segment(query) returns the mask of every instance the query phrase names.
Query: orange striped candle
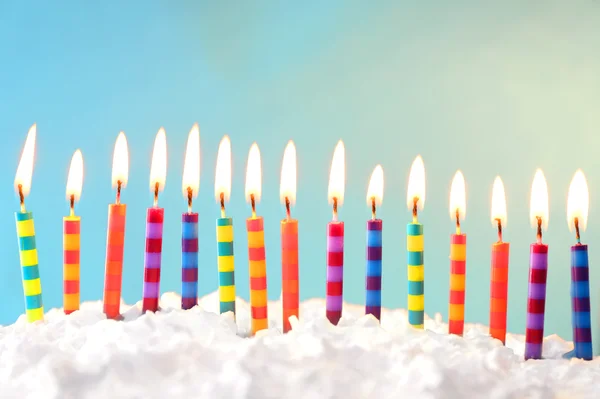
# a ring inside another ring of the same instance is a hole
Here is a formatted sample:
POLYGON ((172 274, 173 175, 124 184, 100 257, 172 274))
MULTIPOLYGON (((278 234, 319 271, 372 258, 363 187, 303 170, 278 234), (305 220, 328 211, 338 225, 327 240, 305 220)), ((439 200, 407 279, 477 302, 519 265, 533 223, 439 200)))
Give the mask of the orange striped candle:
POLYGON ((451 235, 450 256, 450 286, 449 309, 449 333, 463 336, 464 327, 466 260, 466 235, 461 233, 460 220, 465 218, 466 208, 466 193, 464 176, 460 170, 456 172, 452 183, 450 197, 450 217, 456 221, 456 233, 451 235))
POLYGON ((492 337, 499 340, 504 344, 506 335, 507 325, 508 273, 509 275, 509 251, 510 247, 509 243, 503 242, 502 230, 506 223, 507 218, 505 193, 503 184, 500 178, 497 176, 493 187, 491 220, 498 230, 498 241, 492 245, 491 256, 490 313, 489 332, 492 337))
POLYGON ((80 300, 80 217, 76 216, 70 216, 63 219, 63 282, 64 286, 63 305, 65 314, 69 314, 75 311, 79 310, 80 300))

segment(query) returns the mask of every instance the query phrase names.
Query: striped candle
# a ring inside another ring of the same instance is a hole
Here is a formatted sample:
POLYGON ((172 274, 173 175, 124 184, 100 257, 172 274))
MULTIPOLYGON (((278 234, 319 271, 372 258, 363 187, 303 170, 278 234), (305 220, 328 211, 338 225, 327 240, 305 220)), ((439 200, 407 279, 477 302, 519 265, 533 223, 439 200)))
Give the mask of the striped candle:
POLYGON ((42 291, 38 263, 33 215, 31 212, 15 212, 16 224, 19 247, 20 258, 20 262, 22 270, 22 278, 24 293, 26 314, 28 322, 33 322, 44 319, 44 313, 42 299, 42 291))
POLYGON ((76 216, 63 217, 63 305, 65 314, 69 314, 75 311, 79 310, 80 302, 80 217, 76 216))
POLYGON ((343 293, 343 272, 344 250, 344 222, 333 221, 327 224, 327 269, 326 280, 327 284, 326 289, 326 316, 333 325, 337 325, 342 315, 343 293))
POLYGON ((466 234, 451 234, 450 257, 450 287, 449 310, 449 333, 462 336, 464 331, 465 284, 466 276, 466 234))
POLYGON ((371 314, 380 320, 381 316, 381 298, 382 276, 382 219, 372 219, 367 222, 367 239, 366 262, 366 299, 365 314, 371 314))
POLYGON ((160 288, 160 280, 163 230, 164 212, 164 208, 154 207, 147 209, 146 228, 146 242, 144 262, 144 278, 143 291, 142 312, 150 311, 156 312, 159 306, 160 288))
POLYGON ((190 309, 197 304, 198 282, 198 213, 183 213, 182 216, 182 305, 182 309, 190 309))
POLYGON ((247 218, 248 245, 250 289, 251 323, 251 331, 253 335, 259 330, 268 329, 267 294, 267 285, 266 264, 264 240, 264 233, 263 218, 259 216, 247 218))
POLYGON ((525 360, 530 359, 541 359, 544 333, 544 320, 546 293, 546 287, 548 260, 548 245, 542 244, 532 244, 530 247, 530 262, 529 281, 527 309, 525 351, 524 356, 525 360))
POLYGON ((577 244, 571 247, 571 276, 572 280, 571 285, 572 309, 573 340, 574 344, 574 356, 586 360, 593 360, 591 323, 591 311, 590 300, 589 277, 588 250, 587 245, 581 244, 577 244))
POLYGON ((491 260, 491 279, 490 302, 490 323, 489 332, 492 337, 499 340, 504 344, 505 342, 507 322, 507 306, 509 259, 509 243, 499 242, 492 245, 491 260))
POLYGON ((122 283, 122 275, 124 248, 126 213, 126 204, 110 204, 109 209, 105 271, 104 298, 103 296, 104 312, 109 319, 116 319, 120 317, 120 306, 122 283))
POLYGON ((289 320, 291 316, 299 317, 299 277, 298 242, 298 221, 294 219, 285 219, 281 221, 282 264, 282 301, 283 323, 283 332, 286 333, 292 329, 289 320))
POLYGON ((408 254, 407 258, 408 268, 408 321, 411 326, 422 329, 424 328, 424 246, 423 225, 419 223, 409 223, 407 226, 407 246, 408 254))
POLYGON ((220 313, 225 313, 231 311, 235 314, 235 290, 234 267, 233 232, 232 218, 228 217, 217 218, 217 231, 219 284, 220 313))

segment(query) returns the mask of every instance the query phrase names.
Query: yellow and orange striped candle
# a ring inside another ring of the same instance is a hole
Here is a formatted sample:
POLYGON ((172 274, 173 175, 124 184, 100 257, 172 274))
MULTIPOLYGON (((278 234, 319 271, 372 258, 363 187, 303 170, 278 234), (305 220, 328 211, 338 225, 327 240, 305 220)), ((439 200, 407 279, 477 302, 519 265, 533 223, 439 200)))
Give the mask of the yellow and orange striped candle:
POLYGON ((462 336, 464 331, 466 260, 466 235, 461 233, 460 220, 465 218, 466 208, 466 193, 464 176, 459 169, 455 175, 451 185, 450 202, 449 210, 451 219, 455 219, 456 225, 456 233, 451 235, 450 254, 450 285, 449 308, 449 333, 462 336))

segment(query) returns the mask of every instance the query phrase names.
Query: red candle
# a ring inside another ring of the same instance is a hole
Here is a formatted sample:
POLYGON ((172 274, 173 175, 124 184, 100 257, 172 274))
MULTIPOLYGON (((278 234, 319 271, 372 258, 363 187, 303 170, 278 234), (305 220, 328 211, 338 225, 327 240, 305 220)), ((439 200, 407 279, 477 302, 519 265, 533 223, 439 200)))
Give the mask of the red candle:
POLYGON ((498 176, 494 182, 492 200, 492 210, 491 214, 492 222, 498 228, 498 242, 492 245, 491 260, 491 280, 490 303, 490 322, 489 331, 491 336, 499 340, 504 344, 505 340, 507 324, 507 305, 508 285, 509 243, 503 242, 502 237, 502 229, 506 224, 507 217, 505 196, 503 183, 498 176))
POLYGON ((296 192, 296 152, 294 144, 291 140, 287 145, 284 154, 282 165, 280 187, 280 197, 286 208, 286 218, 281 221, 282 277, 282 300, 283 332, 286 333, 291 330, 291 325, 289 319, 292 316, 299 317, 299 270, 298 247, 298 221, 291 217, 291 205, 295 204, 296 192))

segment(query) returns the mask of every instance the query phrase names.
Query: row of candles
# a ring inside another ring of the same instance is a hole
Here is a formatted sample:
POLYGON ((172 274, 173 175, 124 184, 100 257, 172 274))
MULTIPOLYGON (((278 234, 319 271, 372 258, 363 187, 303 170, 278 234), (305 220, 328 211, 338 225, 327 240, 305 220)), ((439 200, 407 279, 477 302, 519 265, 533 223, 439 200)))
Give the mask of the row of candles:
MULTIPOLYGON (((575 349, 568 357, 592 359, 588 257, 587 246, 580 242, 580 231, 586 228, 589 203, 589 195, 585 175, 578 169, 570 185, 567 210, 570 229, 575 229, 577 242, 571 249, 573 336, 575 349)), ((548 246, 542 242, 542 232, 548 226, 548 190, 542 170, 536 170, 531 192, 530 217, 537 234, 536 242, 531 245, 527 310, 525 359, 540 359, 542 354, 548 257, 548 246)), ((19 196, 21 209, 16 216, 27 320, 31 322, 43 319, 42 293, 32 213, 25 210, 25 198, 29 193, 33 171, 36 129, 34 124, 29 131, 15 178, 15 188, 19 196)), ((120 319, 126 205, 121 202, 121 192, 128 180, 128 148, 125 135, 121 132, 117 138, 113 156, 112 181, 116 191, 116 202, 109 205, 103 305, 107 318, 120 319)), ((251 215, 247 220, 252 335, 268 326, 266 264, 263 218, 257 215, 256 206, 260 199, 262 185, 260 151, 255 142, 250 149, 247 166, 245 196, 251 207, 251 215)), ((158 206, 159 193, 165 187, 167 159, 166 132, 161 127, 155 139, 150 175, 150 187, 154 194, 154 203, 147 211, 142 310, 156 312, 159 308, 160 280, 164 209, 158 206)), ((290 316, 299 317, 298 236, 298 221, 290 216, 296 193, 296 150, 291 140, 284 151, 280 187, 281 201, 285 204, 286 216, 281 223, 283 332, 291 330, 290 316)), ((182 309, 189 309, 197 304, 198 282, 198 214, 192 211, 193 200, 198 194, 200 170, 200 152, 199 129, 195 123, 188 136, 184 165, 182 190, 188 205, 188 212, 182 214, 182 309)), ((335 148, 330 172, 328 198, 333 210, 333 219, 327 226, 326 317, 336 326, 342 315, 344 247, 344 222, 338 220, 338 207, 342 205, 345 185, 345 149, 341 140, 335 148)), ((422 158, 418 156, 411 166, 407 194, 407 204, 412 213, 412 222, 407 225, 408 321, 415 328, 424 329, 424 230, 417 217, 425 202, 425 170, 422 158)), ((221 216, 216 222, 220 312, 235 312, 235 290, 232 218, 226 216, 225 207, 231 189, 231 144, 226 135, 219 144, 215 182, 215 195, 221 209, 221 216)), ((502 232, 506 224, 506 202, 502 180, 497 176, 493 186, 491 219, 498 232, 498 241, 491 247, 490 335, 504 343, 506 334, 509 257, 509 243, 503 241, 502 232)), ((449 211, 457 230, 451 235, 450 258, 449 334, 463 335, 464 325, 466 258, 466 236, 459 226, 466 213, 465 179, 458 170, 452 180, 449 211)), ((83 183, 83 157, 78 149, 72 158, 67 181, 67 195, 70 205, 70 215, 64 218, 63 257, 64 291, 64 311, 68 314, 79 309, 80 261, 80 217, 75 215, 74 206, 80 197, 83 183)), ((376 211, 383 201, 383 168, 378 164, 371 176, 367 192, 367 201, 373 216, 367 221, 366 272, 366 313, 380 319, 382 275, 382 220, 377 218, 376 211)))

